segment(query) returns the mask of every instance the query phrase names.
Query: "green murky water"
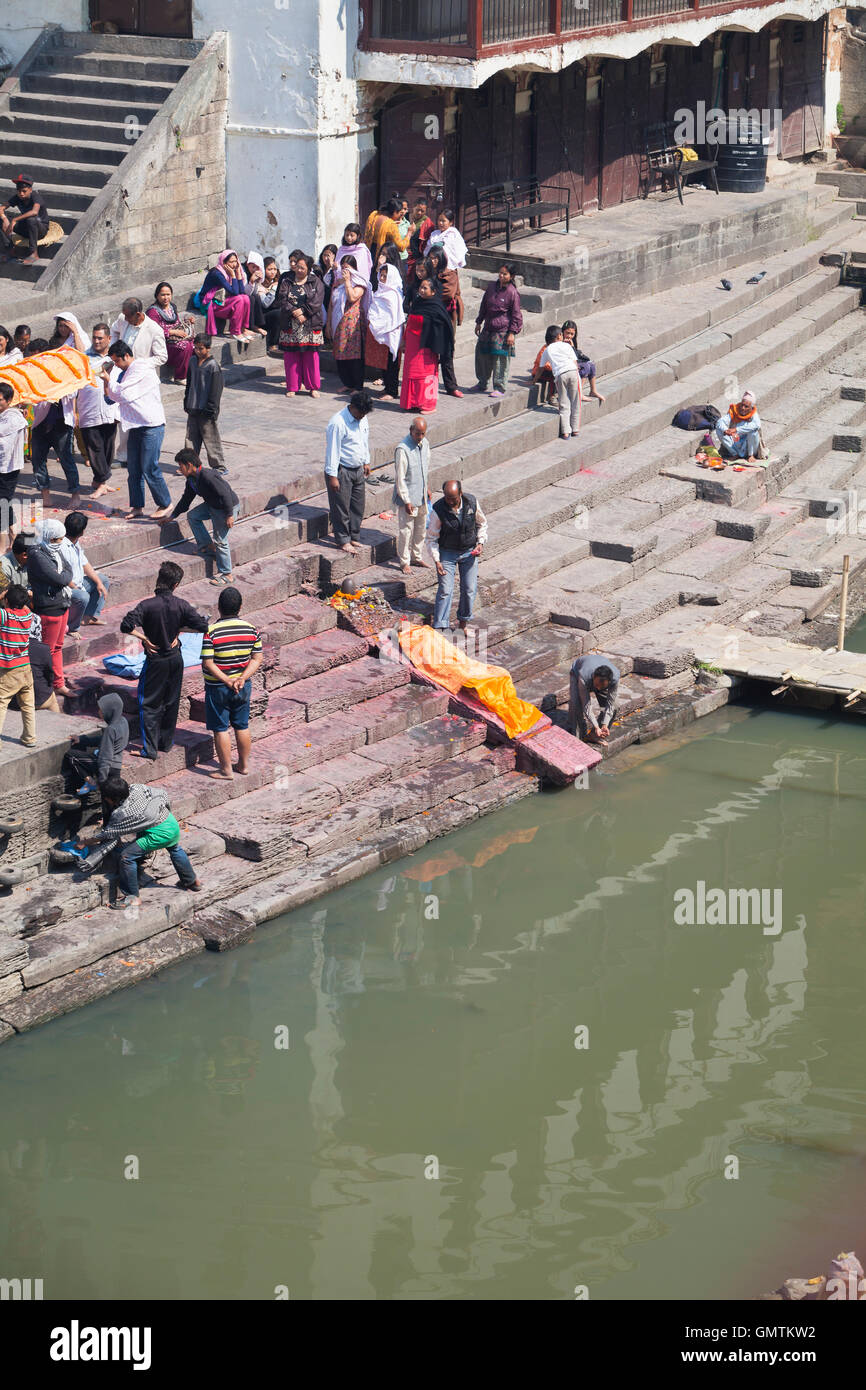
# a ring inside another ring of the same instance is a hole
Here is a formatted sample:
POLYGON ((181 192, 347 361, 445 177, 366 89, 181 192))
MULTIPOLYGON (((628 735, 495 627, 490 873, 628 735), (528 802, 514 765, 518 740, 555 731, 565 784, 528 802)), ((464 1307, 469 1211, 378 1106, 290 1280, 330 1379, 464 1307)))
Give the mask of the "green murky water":
POLYGON ((856 1243, 866 1141, 864 1044, 866 728, 817 715, 731 710, 712 717, 677 745, 654 745, 590 789, 533 797, 260 931, 256 943, 223 957, 207 953, 155 980, 9 1043, 0 1050, 0 1276, 43 1278, 46 1298, 272 1299, 281 1286, 295 1299, 571 1299, 580 1284, 596 1299, 751 1297, 791 1273, 820 1273, 827 1255, 856 1243), (677 924, 674 904, 697 885, 782 892, 781 926, 677 924))

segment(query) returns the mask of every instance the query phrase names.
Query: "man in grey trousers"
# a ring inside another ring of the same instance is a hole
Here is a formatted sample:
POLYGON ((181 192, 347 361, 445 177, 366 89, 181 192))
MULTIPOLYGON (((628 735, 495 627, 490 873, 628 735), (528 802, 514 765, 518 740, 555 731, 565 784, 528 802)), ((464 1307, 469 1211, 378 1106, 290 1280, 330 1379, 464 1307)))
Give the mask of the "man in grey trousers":
POLYGON ((407 435, 397 444, 395 452, 395 482, 392 501, 397 517, 397 558, 403 573, 411 573, 411 565, 429 568, 429 563, 422 558, 427 520, 427 503, 430 498, 429 483, 430 444, 427 440, 427 424, 423 417, 415 417, 407 435))
POLYGON ((591 654, 576 659, 571 668, 568 730, 585 742, 606 741, 609 735, 610 726, 617 712, 617 700, 620 671, 602 654, 591 654))
POLYGON ((209 334, 197 334, 193 344, 194 354, 189 363, 184 400, 184 409, 187 415, 187 443, 199 459, 204 444, 209 467, 222 473, 227 471, 218 425, 218 421, 223 384, 222 369, 211 353, 212 339, 209 334))

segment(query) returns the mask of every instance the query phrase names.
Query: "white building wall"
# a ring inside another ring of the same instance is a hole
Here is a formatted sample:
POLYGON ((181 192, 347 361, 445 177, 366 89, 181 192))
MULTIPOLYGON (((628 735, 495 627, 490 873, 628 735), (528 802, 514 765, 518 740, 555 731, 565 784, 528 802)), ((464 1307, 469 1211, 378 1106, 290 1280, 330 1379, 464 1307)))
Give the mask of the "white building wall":
POLYGON ((87 0, 35 0, 0 0, 0 45, 13 66, 16 64, 39 35, 42 29, 50 25, 58 24, 70 31, 77 32, 89 28, 87 0))
POLYGON ((227 217, 230 243, 245 255, 252 248, 275 254, 284 263, 294 245, 316 253, 324 242, 338 239, 344 225, 356 215, 358 178, 358 134, 353 66, 358 23, 358 0, 251 0, 242 11, 232 0, 199 0, 194 9, 194 37, 201 38, 220 28, 229 32, 229 109, 227 129, 227 217))

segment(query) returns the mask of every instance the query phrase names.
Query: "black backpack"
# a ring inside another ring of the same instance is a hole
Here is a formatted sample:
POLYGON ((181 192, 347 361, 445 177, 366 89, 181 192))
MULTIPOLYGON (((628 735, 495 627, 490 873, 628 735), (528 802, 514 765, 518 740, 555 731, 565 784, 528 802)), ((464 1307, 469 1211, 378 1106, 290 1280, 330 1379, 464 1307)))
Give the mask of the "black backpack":
POLYGON ((711 403, 697 406, 685 407, 678 411, 673 418, 672 425, 685 430, 694 431, 712 431, 720 417, 720 413, 711 403))

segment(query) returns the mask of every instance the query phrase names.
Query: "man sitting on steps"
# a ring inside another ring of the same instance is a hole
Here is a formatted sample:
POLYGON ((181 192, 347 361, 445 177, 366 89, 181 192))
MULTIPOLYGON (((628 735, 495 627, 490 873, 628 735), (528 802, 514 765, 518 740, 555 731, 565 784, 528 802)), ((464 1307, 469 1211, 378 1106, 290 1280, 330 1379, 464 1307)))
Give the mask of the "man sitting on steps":
POLYGON ((607 741, 611 724, 617 712, 617 698, 620 673, 602 654, 591 654, 576 659, 571 668, 568 730, 585 742, 607 741))
POLYGON ((78 838, 78 847, 98 846, 106 851, 117 848, 125 836, 135 836, 121 851, 118 869, 118 895, 111 907, 117 909, 136 908, 140 906, 138 867, 146 855, 160 848, 165 848, 178 875, 180 887, 189 891, 200 892, 201 886, 185 850, 179 846, 180 826, 171 812, 167 794, 161 787, 138 784, 129 785, 121 776, 111 776, 102 785, 104 805, 110 813, 107 825, 92 838, 78 838))
POLYGON ((15 180, 16 192, 0 212, 0 246, 3 250, 0 260, 6 262, 13 259, 13 238, 16 234, 28 240, 28 254, 20 263, 24 265, 35 265, 38 260, 38 241, 49 231, 49 215, 41 196, 36 194, 31 177, 20 173, 15 180))

